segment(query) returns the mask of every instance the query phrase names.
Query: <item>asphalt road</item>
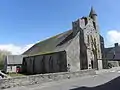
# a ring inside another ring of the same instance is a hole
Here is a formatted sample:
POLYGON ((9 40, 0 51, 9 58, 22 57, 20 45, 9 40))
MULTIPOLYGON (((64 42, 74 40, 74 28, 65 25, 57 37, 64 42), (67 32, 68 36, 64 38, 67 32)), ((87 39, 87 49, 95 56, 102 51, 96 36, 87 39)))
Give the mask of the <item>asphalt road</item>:
POLYGON ((39 85, 39 84, 28 86, 17 87, 8 89, 3 89, 6 90, 120 90, 120 71, 110 71, 112 72, 102 73, 97 74, 99 75, 91 76, 87 76, 79 78, 71 79, 70 79, 59 81, 52 82, 46 83, 39 85))

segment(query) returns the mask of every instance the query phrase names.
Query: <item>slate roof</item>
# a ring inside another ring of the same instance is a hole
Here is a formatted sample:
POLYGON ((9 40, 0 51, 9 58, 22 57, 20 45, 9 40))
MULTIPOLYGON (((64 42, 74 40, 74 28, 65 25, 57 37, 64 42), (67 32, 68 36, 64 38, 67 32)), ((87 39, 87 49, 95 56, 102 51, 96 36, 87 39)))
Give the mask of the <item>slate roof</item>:
POLYGON ((62 51, 65 50, 65 49, 69 44, 73 38, 73 30, 69 30, 65 32, 52 37, 48 39, 35 44, 36 45, 34 45, 29 49, 25 52, 24 51, 23 55, 29 55, 44 54, 54 52, 62 51))
POLYGON ((109 48, 105 48, 104 51, 106 55, 110 50, 114 48, 115 47, 111 47, 109 48))
POLYGON ((116 46, 118 47, 105 48, 105 52, 107 60, 108 59, 113 59, 114 58, 116 60, 120 60, 120 46, 116 46))
POLYGON ((13 64, 11 65, 14 65, 22 64, 22 62, 24 55, 8 55, 7 57, 6 55, 7 64, 9 65, 13 64))

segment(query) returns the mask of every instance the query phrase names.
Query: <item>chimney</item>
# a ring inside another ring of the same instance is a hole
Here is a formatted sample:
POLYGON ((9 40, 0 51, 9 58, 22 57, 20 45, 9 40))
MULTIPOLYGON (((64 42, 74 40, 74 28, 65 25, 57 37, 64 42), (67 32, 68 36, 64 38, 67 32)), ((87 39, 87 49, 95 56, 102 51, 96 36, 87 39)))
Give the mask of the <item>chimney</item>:
POLYGON ((118 43, 115 43, 114 46, 117 47, 118 47, 118 43))

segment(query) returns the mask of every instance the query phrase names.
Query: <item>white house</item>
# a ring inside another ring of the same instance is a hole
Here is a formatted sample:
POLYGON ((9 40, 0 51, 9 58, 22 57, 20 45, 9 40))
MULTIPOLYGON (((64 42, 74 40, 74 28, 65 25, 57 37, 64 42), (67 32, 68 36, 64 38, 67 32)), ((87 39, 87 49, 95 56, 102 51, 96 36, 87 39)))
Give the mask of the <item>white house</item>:
POLYGON ((23 59, 24 55, 9 55, 7 56, 6 57, 4 63, 4 67, 3 71, 6 73, 11 73, 16 72, 17 67, 21 66, 22 64, 23 59))

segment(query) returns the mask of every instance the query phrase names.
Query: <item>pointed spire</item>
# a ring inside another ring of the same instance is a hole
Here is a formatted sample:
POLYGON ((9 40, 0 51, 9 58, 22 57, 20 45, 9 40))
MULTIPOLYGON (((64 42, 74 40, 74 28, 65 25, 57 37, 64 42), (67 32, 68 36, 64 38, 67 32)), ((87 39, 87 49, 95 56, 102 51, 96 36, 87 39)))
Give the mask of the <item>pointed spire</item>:
POLYGON ((97 15, 94 9, 93 10, 93 6, 92 5, 91 10, 89 16, 96 15, 97 17, 97 15))

